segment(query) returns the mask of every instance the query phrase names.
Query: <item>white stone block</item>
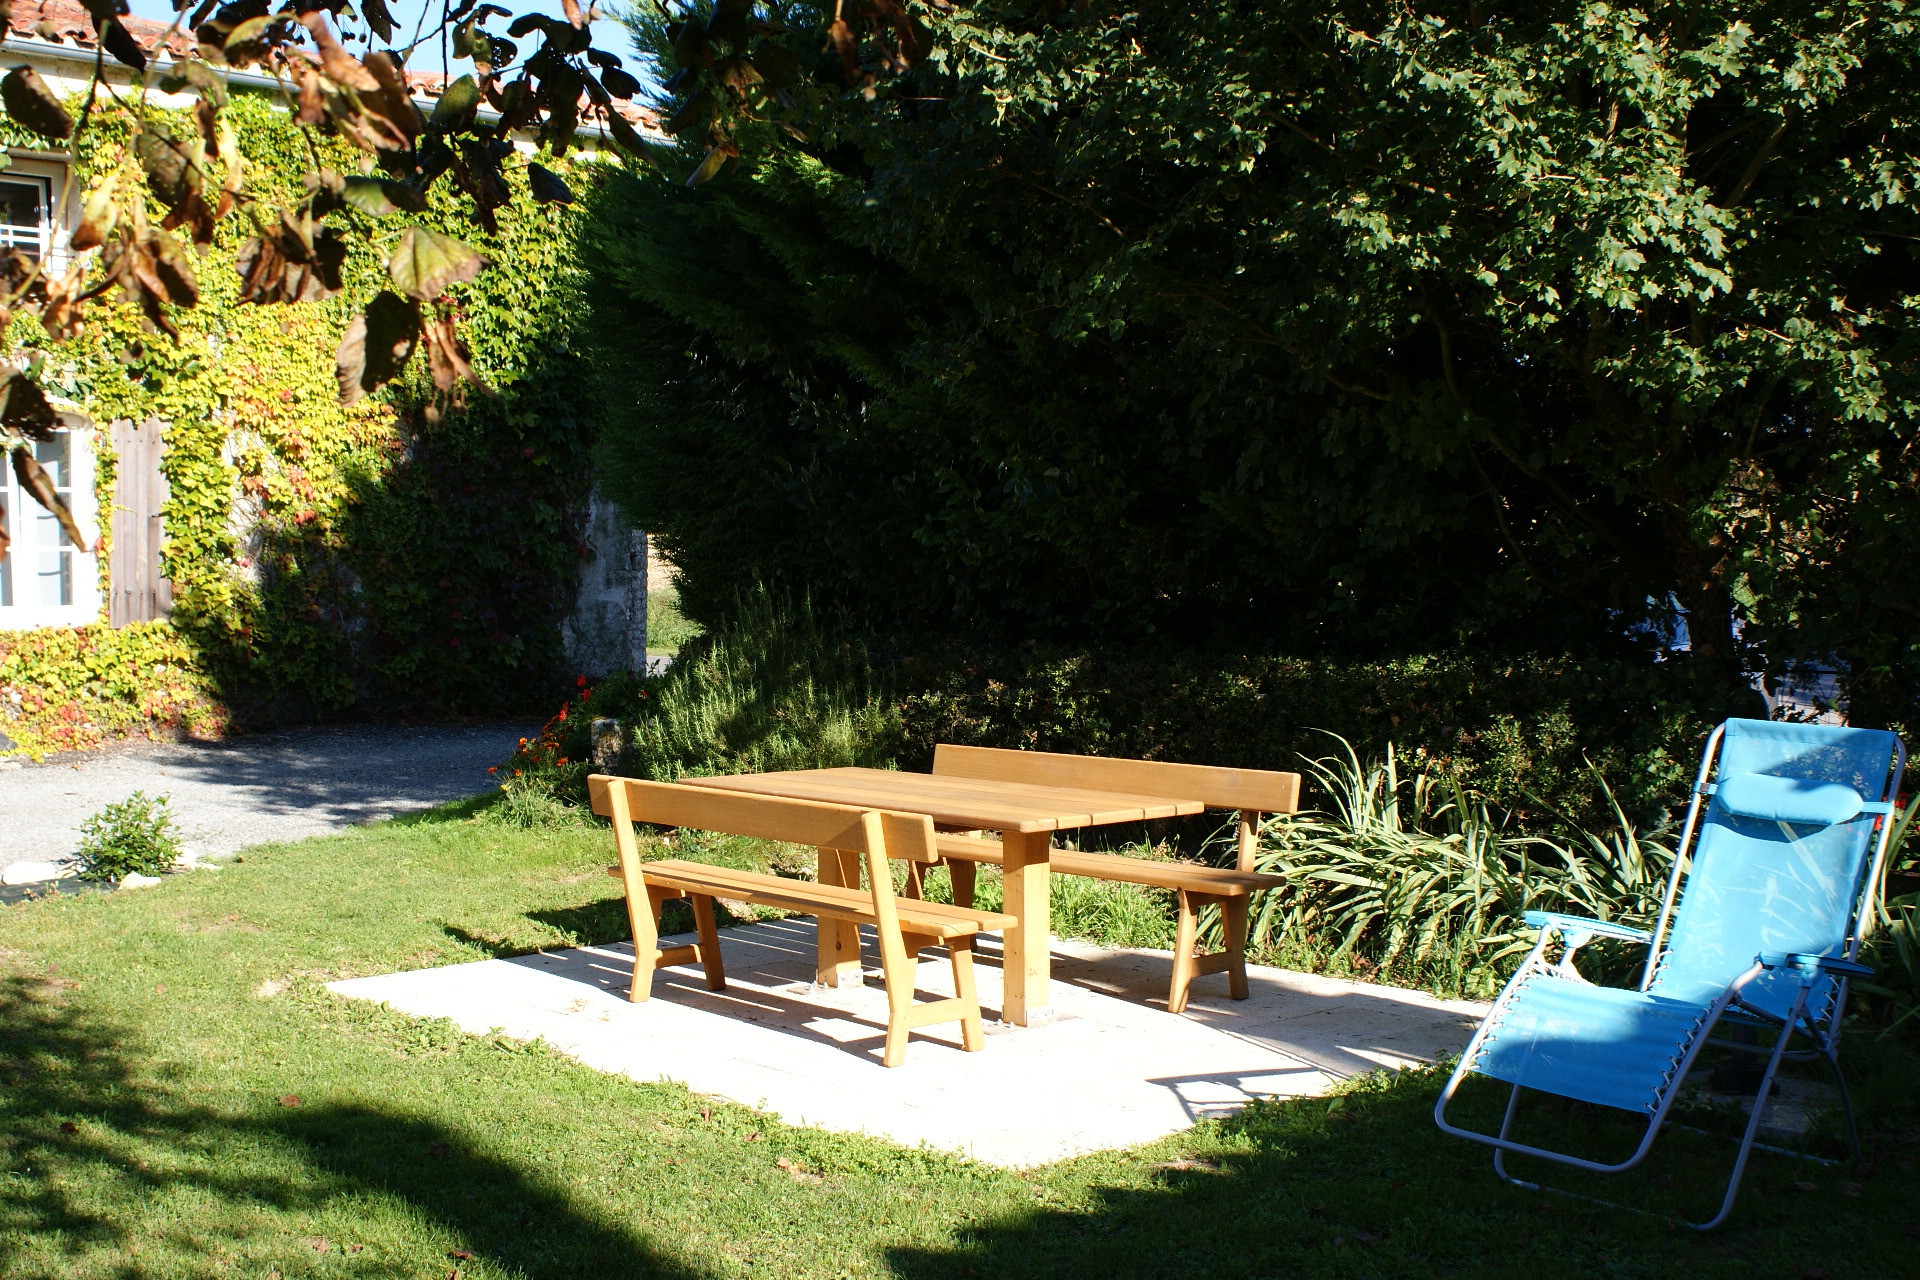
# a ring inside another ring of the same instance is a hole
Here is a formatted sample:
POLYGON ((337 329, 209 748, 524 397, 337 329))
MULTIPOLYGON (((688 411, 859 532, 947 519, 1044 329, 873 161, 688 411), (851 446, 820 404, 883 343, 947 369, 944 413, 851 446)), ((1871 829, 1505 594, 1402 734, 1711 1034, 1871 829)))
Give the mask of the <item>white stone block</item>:
POLYGON ((57 879, 70 873, 71 867, 64 862, 44 861, 16 861, 0 872, 0 884, 11 885, 34 883, 57 879))

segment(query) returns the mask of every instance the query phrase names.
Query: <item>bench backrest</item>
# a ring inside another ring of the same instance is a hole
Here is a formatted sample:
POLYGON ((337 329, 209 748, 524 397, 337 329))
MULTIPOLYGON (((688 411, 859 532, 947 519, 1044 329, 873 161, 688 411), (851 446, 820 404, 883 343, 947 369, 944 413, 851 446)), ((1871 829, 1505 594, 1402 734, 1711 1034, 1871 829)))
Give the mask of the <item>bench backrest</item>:
POLYGON ((588 781, 593 812, 614 820, 699 829, 927 863, 938 861, 932 820, 927 816, 625 778, 594 774, 588 781))
POLYGON ((1259 813, 1296 813, 1299 801, 1300 775, 1294 773, 1031 751, 937 744, 933 771, 937 775, 1151 795, 1200 801, 1210 808, 1239 810, 1236 864, 1241 871, 1255 870, 1259 813))
POLYGON ((1201 801, 1209 807, 1265 813, 1291 813, 1297 810, 1301 776, 1293 773, 1042 752, 938 744, 932 772, 938 775, 1163 796, 1201 801))

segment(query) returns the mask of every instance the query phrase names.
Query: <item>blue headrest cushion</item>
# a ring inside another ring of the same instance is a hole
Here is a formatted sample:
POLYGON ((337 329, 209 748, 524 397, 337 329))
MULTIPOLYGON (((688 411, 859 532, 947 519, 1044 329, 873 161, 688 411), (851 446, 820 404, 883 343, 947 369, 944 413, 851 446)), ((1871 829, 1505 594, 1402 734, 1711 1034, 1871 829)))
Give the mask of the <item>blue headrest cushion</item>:
POLYGON ((1845 784, 1749 773, 1733 773, 1719 779, 1715 797, 1726 811, 1739 816, 1794 825, 1825 826, 1847 821, 1861 814, 1864 802, 1859 793, 1845 784))

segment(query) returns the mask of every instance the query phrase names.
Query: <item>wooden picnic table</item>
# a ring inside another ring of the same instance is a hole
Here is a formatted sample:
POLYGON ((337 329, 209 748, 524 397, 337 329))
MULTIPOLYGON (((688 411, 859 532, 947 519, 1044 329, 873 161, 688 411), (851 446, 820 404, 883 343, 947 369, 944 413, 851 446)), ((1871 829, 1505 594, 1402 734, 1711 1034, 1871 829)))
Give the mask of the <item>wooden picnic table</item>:
MULTIPOLYGON (((998 831, 1004 844, 1003 911, 1019 920, 1003 933, 1003 1019, 1021 1026, 1050 1021, 1049 864, 1052 831, 1195 814, 1204 809, 1202 801, 1140 794, 852 767, 681 779, 684 784, 929 815, 938 827, 962 831, 998 831)), ((861 982, 857 927, 821 921, 817 978, 833 986, 861 982)), ((852 856, 821 848, 817 870, 821 883, 858 887, 858 863, 852 856)))

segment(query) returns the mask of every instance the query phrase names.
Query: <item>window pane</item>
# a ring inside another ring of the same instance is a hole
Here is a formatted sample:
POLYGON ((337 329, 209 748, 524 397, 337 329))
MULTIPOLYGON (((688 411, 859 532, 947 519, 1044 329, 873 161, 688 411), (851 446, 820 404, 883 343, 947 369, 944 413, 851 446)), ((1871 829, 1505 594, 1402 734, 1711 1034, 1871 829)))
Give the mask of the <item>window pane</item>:
POLYGON ((42 552, 39 557, 38 577, 40 582, 39 603, 46 606, 71 605, 73 601, 72 552, 64 550, 42 552))
POLYGON ((70 468, 71 464, 70 437, 67 432, 56 432, 51 440, 35 444, 35 458, 48 473, 55 487, 65 496, 71 484, 70 468))
MULTIPOLYGON (((71 506, 70 436, 63 432, 55 435, 52 440, 35 444, 35 457, 52 481, 59 496, 71 506)), ((74 545, 55 516, 34 502, 31 509, 35 527, 34 545, 44 548, 65 548, 74 545)), ((22 493, 22 498, 28 502, 34 501, 22 493)), ((44 598, 41 603, 55 603, 44 598)))
MULTIPOLYGON (((12 579, 13 554, 10 549, 7 555, 0 557, 0 607, 10 607, 14 606, 12 579)), ((10 512, 18 507, 7 481, 6 474, 0 472, 0 527, 11 536, 10 512)))
POLYGON ((0 180, 0 248, 15 247, 37 257, 43 243, 43 235, 48 223, 48 188, 45 183, 33 180, 0 180))

